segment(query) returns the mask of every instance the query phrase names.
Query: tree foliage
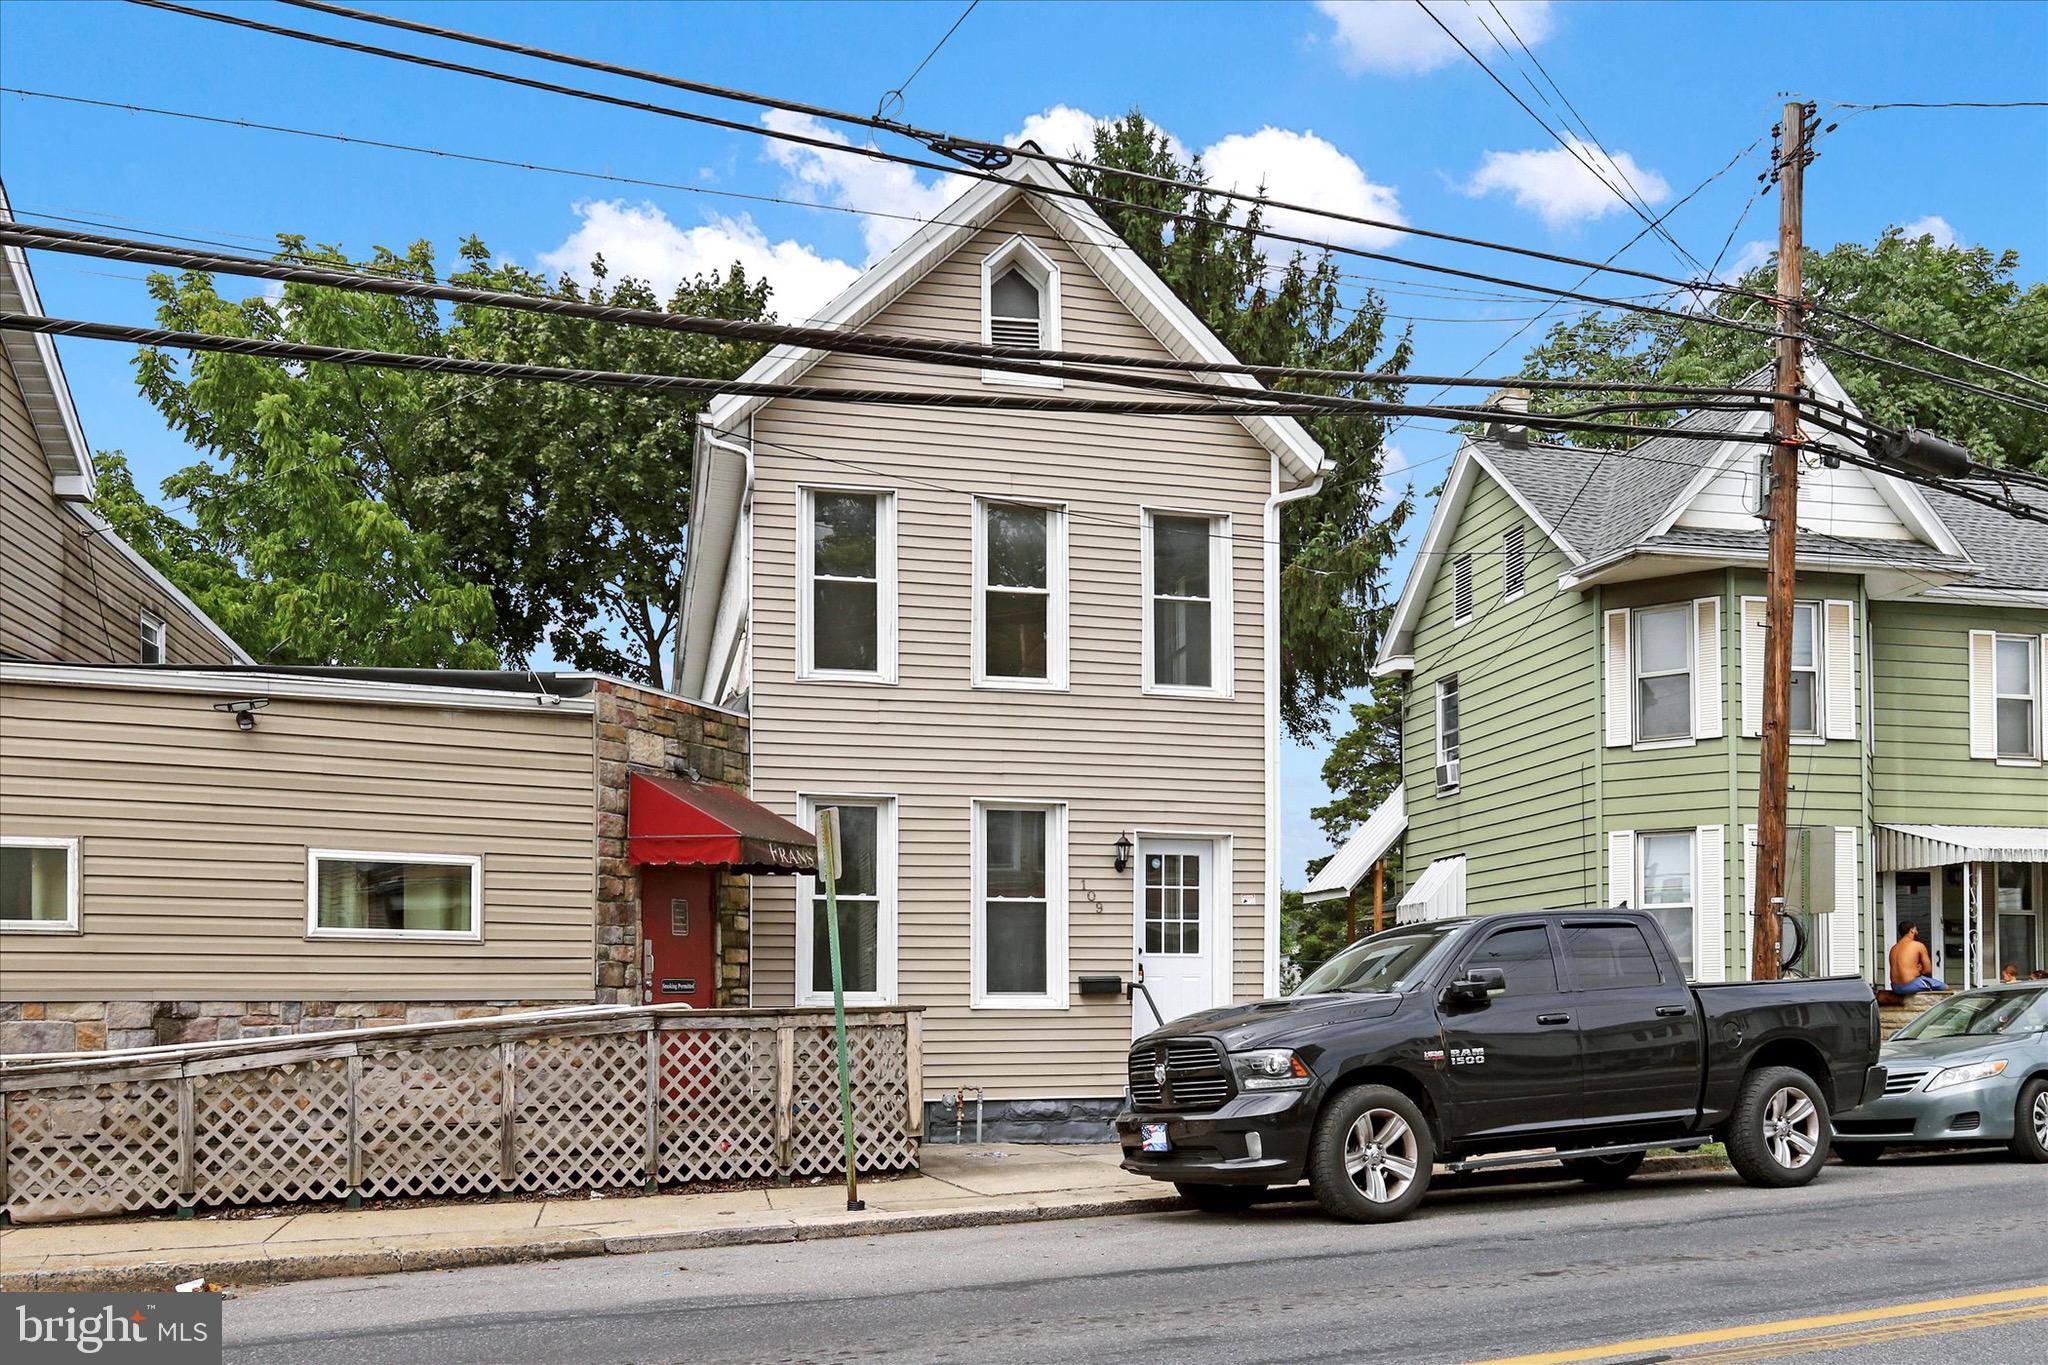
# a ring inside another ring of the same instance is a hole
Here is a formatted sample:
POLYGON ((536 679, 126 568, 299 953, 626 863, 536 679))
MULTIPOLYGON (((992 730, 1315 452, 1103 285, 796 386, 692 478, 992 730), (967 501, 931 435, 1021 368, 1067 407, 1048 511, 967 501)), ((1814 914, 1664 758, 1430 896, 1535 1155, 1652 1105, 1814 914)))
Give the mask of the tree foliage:
MULTIPOLYGON (((1165 211, 1166 217, 1111 205, 1100 208, 1112 228, 1242 362, 1399 373, 1410 361, 1410 337, 1388 337, 1385 301, 1368 290, 1354 306, 1345 302, 1340 274, 1327 254, 1313 261, 1298 251, 1282 262, 1262 253, 1263 241, 1242 230, 1264 221, 1257 205, 1238 220, 1236 203, 1118 173, 1135 172, 1200 182, 1205 178, 1200 159, 1179 160, 1165 135, 1135 113, 1096 129, 1092 160, 1111 169, 1074 172, 1075 185, 1089 193, 1165 211)), ((1282 721, 1297 740, 1328 732, 1329 712, 1344 690, 1362 686, 1388 612, 1384 571, 1413 502, 1406 495, 1382 513, 1385 419, 1350 414, 1303 419, 1334 467, 1317 495, 1281 509, 1281 595, 1282 721)), ((1397 383, 1302 382, 1279 386, 1306 392, 1398 401, 1406 387, 1397 383)))
MULTIPOLYGON (((1910 238, 1891 227, 1871 246, 1846 242, 1826 252, 1806 251, 1802 265, 1807 299, 1959 352, 2048 380, 2048 284, 2019 285, 2017 252, 1938 244, 1929 236, 1910 238)), ((1522 373, 1535 377, 1597 381, 1727 384, 1767 362, 1769 340, 1699 320, 1601 312, 1557 325, 1527 359, 1522 373)), ((1993 397, 1976 395, 1875 362, 1822 349, 1819 354, 1866 416, 1885 426, 1917 426, 1962 442, 1987 462, 2048 471, 2048 419, 1993 397)), ((1967 367, 1825 314, 1808 314, 1808 331, 1870 353, 1996 388, 2015 390, 2016 382, 1967 367)), ((1769 324, 1769 309, 1756 299, 1724 296, 1711 307, 1719 316, 1769 324)), ((1740 284, 1767 294, 1775 291, 1775 261, 1743 274, 1740 284)), ((1561 391, 1540 395, 1536 410, 1575 406, 1593 395, 1561 391)), ((1630 438, 1581 432, 1562 438, 1583 445, 1620 446, 1630 438)))

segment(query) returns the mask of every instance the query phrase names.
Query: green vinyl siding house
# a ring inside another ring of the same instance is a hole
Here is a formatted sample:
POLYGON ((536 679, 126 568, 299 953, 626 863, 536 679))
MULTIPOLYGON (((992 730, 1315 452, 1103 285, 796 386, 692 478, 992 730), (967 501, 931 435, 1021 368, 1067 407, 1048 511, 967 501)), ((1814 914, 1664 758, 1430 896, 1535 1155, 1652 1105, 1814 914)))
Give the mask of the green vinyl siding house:
MULTIPOLYGON (((1626 904, 1657 914, 1698 980, 1738 979, 1747 973, 1762 696, 1765 529, 1756 514, 1757 444, 1662 435, 1626 451, 1593 451, 1533 442, 1515 419, 1527 400, 1502 395, 1498 420, 1459 450, 1375 665, 1377 678, 1404 681, 1404 920, 1527 907, 1626 904)), ((1787 910, 1800 921, 1798 972, 1884 976, 1886 947, 1904 923, 1919 923, 1945 977, 1960 986, 2048 963, 2048 526, 1857 467, 1814 459, 1801 471, 1787 910)), ((1701 411, 1678 425, 1709 437, 1764 433, 1767 413, 1701 411)), ((1810 360, 1813 388, 1839 403, 1848 400, 1823 365, 1810 360)), ((1389 835, 1381 819, 1354 865, 1367 867, 1389 835)))

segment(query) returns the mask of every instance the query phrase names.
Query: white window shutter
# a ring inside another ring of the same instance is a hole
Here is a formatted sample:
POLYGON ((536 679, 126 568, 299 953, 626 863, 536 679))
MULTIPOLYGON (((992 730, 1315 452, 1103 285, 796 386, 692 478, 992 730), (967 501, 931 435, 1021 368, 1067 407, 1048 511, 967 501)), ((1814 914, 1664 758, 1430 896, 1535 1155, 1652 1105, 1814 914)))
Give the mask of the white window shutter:
POLYGON ((1757 827, 1752 824, 1744 827, 1745 850, 1744 855, 1744 891, 1741 941, 1738 946, 1738 970, 1732 975, 1739 980, 1748 979, 1755 935, 1757 838, 1757 827))
POLYGON ((1630 746, 1634 739, 1630 646, 1630 613, 1626 610, 1611 610, 1604 613, 1605 697, 1605 742, 1607 746, 1630 746))
POLYGON ((1969 709, 1971 757, 1995 759, 1997 755, 1996 713, 1994 688, 1996 632, 1972 630, 1969 634, 1969 709))
POLYGON ((1860 974, 1862 970, 1860 951, 1860 902, 1858 884, 1858 860, 1859 830, 1854 827, 1835 827, 1835 897, 1826 932, 1828 948, 1828 972, 1837 975, 1860 974))
POLYGON ((1699 826, 1695 833, 1695 898, 1693 954, 1695 980, 1718 983, 1727 979, 1725 891, 1725 827, 1720 825, 1699 826))
POLYGON ((1634 897, 1634 879, 1633 864, 1635 836, 1633 830, 1616 830, 1609 833, 1609 905, 1618 906, 1631 902, 1634 897))
POLYGON ((1762 730, 1765 628, 1765 603, 1763 598, 1746 597, 1741 600, 1741 634, 1740 639, 1742 734, 1748 737, 1760 736, 1762 730))
POLYGON ((1828 599, 1823 605, 1824 656, 1826 707, 1824 733, 1825 739, 1856 739, 1856 663, 1852 602, 1828 599))
POLYGON ((1699 739, 1721 738, 1724 733, 1722 690, 1720 600, 1716 598, 1699 598, 1694 602, 1695 634, 1694 738, 1699 739))

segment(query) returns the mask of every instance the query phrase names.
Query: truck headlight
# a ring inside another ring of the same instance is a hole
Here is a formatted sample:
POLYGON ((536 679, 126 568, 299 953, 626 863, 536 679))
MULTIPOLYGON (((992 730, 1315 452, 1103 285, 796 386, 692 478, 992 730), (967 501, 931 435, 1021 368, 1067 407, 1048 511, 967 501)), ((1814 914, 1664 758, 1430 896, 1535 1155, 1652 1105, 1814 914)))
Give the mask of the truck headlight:
POLYGON ((1979 1082, 2002 1074, 2008 1064, 2006 1059, 1995 1059, 1949 1068, 1941 1071, 1927 1084, 1926 1091, 1931 1092, 1979 1082))
POLYGON ((1233 1053, 1230 1058, 1237 1085, 1242 1092, 1305 1089, 1313 1079, 1309 1069, 1291 1049, 1279 1048, 1233 1053))

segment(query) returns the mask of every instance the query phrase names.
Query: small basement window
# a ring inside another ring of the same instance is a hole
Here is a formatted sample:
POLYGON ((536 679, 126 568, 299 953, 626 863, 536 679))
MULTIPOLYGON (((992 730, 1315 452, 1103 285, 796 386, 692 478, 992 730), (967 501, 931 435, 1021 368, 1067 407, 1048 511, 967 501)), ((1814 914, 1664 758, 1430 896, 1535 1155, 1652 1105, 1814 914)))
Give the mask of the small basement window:
POLYGON ((309 852, 308 937, 335 937, 475 941, 480 940, 481 858, 471 856, 314 850, 309 852))

